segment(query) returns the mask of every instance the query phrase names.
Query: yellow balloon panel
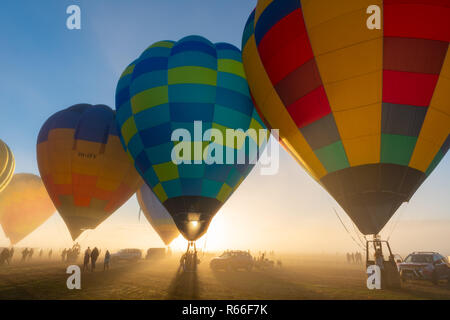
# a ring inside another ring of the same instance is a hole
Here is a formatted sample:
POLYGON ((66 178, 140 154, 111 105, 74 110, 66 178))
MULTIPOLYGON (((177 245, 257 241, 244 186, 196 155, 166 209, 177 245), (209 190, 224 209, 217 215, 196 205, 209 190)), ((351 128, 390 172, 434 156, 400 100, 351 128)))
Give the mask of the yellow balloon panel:
POLYGON ((325 85, 331 83, 360 76, 382 70, 383 41, 380 37, 374 40, 370 40, 321 55, 316 57, 317 63, 321 74, 322 80, 325 85))
POLYGON ((426 171, 438 153, 440 149, 450 134, 450 52, 448 49, 435 90, 419 136, 412 156, 409 165, 414 168, 422 171, 426 171))
POLYGON ((449 135, 450 133, 450 116, 438 110, 431 108, 427 113, 424 123, 423 123, 421 132, 417 141, 409 166, 422 171, 426 171, 428 167, 449 135))
POLYGON ((337 17, 343 16, 352 12, 365 10, 371 5, 377 5, 382 6, 382 0, 347 0, 343 1, 329 0, 301 0, 301 3, 303 11, 309 13, 304 15, 305 23, 311 28, 329 21, 331 21, 337 17))
MULTIPOLYGON (((382 30, 371 30, 367 28, 366 23, 367 18, 366 11, 366 7, 365 9, 350 12, 350 13, 342 15, 313 27, 308 24, 308 20, 306 18, 305 20, 311 45, 316 56, 320 56, 320 55, 354 45, 365 41, 377 39, 382 37, 382 30)), ((304 16, 308 17, 312 15, 320 15, 329 10, 322 10, 320 11, 311 7, 309 8, 303 8, 304 16)), ((328 2, 336 2, 332 0, 328 2)))

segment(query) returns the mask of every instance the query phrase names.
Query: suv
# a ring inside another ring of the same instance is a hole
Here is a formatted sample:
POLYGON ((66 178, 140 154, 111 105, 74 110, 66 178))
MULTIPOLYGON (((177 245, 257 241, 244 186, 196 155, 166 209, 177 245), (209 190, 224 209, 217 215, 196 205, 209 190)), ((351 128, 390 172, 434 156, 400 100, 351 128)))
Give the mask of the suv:
POLYGON ((131 261, 136 261, 141 259, 142 257, 142 253, 140 249, 122 249, 115 253, 111 254, 111 260, 114 261, 122 260, 131 261))
POLYGON ((249 252, 243 251, 226 251, 218 257, 213 258, 210 263, 210 267, 214 270, 218 270, 223 269, 229 271, 231 270, 244 269, 251 272, 253 265, 253 259, 249 252))
POLYGON ((441 280, 445 280, 450 281, 450 265, 447 258, 435 252, 413 252, 405 258, 404 262, 399 264, 399 269, 402 281, 417 279, 422 280, 428 280, 436 284, 441 280))

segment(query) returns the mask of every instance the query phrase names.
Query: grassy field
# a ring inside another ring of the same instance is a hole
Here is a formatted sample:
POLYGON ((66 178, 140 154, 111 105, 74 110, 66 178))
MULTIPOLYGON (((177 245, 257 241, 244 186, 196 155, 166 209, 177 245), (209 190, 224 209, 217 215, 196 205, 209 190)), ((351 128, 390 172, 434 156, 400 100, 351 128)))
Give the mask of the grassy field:
POLYGON ((266 271, 257 271, 213 272, 209 267, 209 257, 203 257, 197 273, 183 273, 179 271, 178 256, 157 262, 143 260, 136 263, 123 263, 112 265, 109 271, 103 272, 102 263, 98 263, 98 270, 94 272, 82 272, 82 290, 68 290, 66 286, 66 265, 57 261, 39 261, 23 263, 16 261, 10 266, 0 266, 0 299, 271 299, 423 299, 450 299, 450 289, 445 283, 435 286, 426 282, 409 282, 399 290, 369 291, 365 286, 365 273, 362 265, 349 265, 342 259, 332 256, 280 256, 284 267, 266 271))

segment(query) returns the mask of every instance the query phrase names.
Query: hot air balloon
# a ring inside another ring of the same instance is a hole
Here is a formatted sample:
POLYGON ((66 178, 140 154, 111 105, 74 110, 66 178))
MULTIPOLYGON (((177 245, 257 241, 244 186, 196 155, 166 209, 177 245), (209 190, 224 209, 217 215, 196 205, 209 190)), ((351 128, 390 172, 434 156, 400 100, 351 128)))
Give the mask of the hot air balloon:
POLYGON ((171 216, 155 195, 153 191, 145 184, 143 184, 136 194, 138 202, 142 211, 150 224, 158 234, 167 247, 173 241, 180 234, 171 216))
POLYGON ((93 229, 127 201, 139 188, 142 182, 130 159, 122 147, 118 134, 114 111, 106 105, 100 105, 78 104, 56 113, 45 122, 40 131, 37 143, 37 158, 40 173, 49 194, 58 211, 65 222, 74 241, 84 229, 93 229))
MULTIPOLYGON (((177 42, 171 41, 160 41, 150 46, 133 62, 124 71, 119 81, 116 91, 116 103, 117 117, 124 146, 134 160, 137 170, 173 218, 175 223, 182 234, 187 240, 194 241, 205 233, 214 215, 237 188, 254 166, 254 155, 247 146, 253 144, 261 148, 265 143, 263 139, 247 136, 246 143, 223 143, 219 146, 229 151, 245 152, 245 164, 228 163, 224 161, 208 164, 192 155, 183 155, 190 163, 172 161, 171 153, 178 142, 171 139, 173 131, 177 129, 185 129, 195 139, 195 121, 201 122, 203 130, 211 128, 224 132, 228 129, 241 129, 245 131, 250 128, 257 130, 265 128, 252 103, 243 69, 240 50, 227 43, 212 43, 201 36, 188 36, 177 42)), ((220 144, 199 138, 195 142, 181 141, 194 149, 199 147, 206 153, 220 144)))
POLYGON ((15 166, 15 162, 13 154, 5 142, 0 139, 0 193, 4 190, 12 178, 14 172, 15 166))
POLYGON ((40 177, 33 174, 20 173, 14 175, 8 186, 4 191, 0 193, 0 223, 6 235, 10 240, 12 244, 16 244, 46 221, 56 210, 50 198, 40 177))
POLYGON ((409 200, 446 154, 450 145, 450 24, 450 0, 417 1, 413 0, 357 1, 311 0, 273 0, 258 2, 255 10, 248 19, 243 36, 243 61, 252 96, 269 127, 280 129, 281 142, 289 152, 336 200, 351 218, 362 233, 377 235, 402 203, 409 200), (367 21, 370 17, 368 8, 376 4, 381 10, 382 28, 369 30, 367 21))

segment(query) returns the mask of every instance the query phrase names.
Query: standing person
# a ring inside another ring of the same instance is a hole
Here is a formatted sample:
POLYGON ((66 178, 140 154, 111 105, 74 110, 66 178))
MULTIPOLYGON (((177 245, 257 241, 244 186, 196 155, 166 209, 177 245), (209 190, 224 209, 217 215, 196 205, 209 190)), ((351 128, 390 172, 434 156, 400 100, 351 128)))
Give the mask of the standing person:
POLYGON ((89 269, 89 262, 91 254, 91 250, 89 246, 85 251, 84 257, 83 272, 85 269, 89 269))
POLYGON ((381 249, 376 249, 374 256, 375 260, 375 264, 378 265, 381 270, 385 269, 384 268, 384 257, 383 257, 381 249))
POLYGON ((91 271, 93 272, 95 269, 95 264, 98 258, 99 255, 99 251, 96 246, 92 251, 90 256, 91 260, 91 271))
POLYGON ((14 247, 11 247, 10 252, 10 259, 9 257, 10 261, 12 261, 14 254, 14 247))
POLYGON ((28 254, 28 260, 31 260, 34 253, 34 249, 32 248, 31 248, 28 254))
POLYGON ((66 262, 70 262, 72 261, 73 253, 73 249, 69 248, 68 250, 67 248, 66 257, 66 262))
POLYGON ((62 261, 65 262, 66 258, 67 250, 65 247, 61 254, 62 261))
POLYGON ((26 249, 22 250, 22 261, 25 261, 26 260, 29 253, 29 252, 28 248, 24 248, 26 249))
POLYGON ((48 253, 48 258, 51 259, 52 257, 52 249, 50 249, 48 253))
POLYGON ((4 248, 1 253, 0 256, 0 265, 2 265, 6 262, 7 262, 9 266, 9 257, 10 255, 9 250, 8 248, 4 248))
POLYGON ((104 263, 104 272, 107 268, 109 270, 110 257, 110 253, 108 249, 105 254, 104 263))
POLYGON ((187 253, 185 253, 181 256, 180 261, 180 266, 183 270, 184 271, 186 270, 187 258, 187 253))

